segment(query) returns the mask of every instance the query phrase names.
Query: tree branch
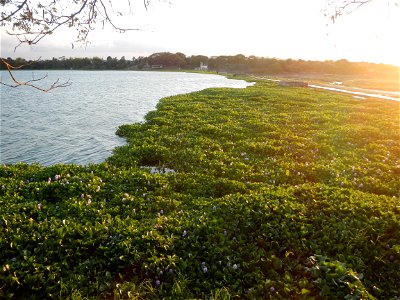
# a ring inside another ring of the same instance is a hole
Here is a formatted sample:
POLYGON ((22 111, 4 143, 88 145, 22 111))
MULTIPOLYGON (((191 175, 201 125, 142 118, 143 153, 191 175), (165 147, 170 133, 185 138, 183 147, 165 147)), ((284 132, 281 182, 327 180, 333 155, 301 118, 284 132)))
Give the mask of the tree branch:
POLYGON ((325 16, 329 18, 334 24, 340 16, 351 14, 362 6, 375 0, 327 0, 327 4, 326 7, 323 11, 325 16))
POLYGON ((22 4, 18 6, 16 10, 12 12, 8 15, 4 17, 1 18, 0 23, 1 24, 8 19, 12 17, 22 9, 25 4, 26 6, 27 0, 25 0, 21 3, 22 4))
POLYGON ((47 74, 42 77, 36 79, 34 78, 30 79, 32 80, 24 81, 20 81, 16 79, 12 71, 18 69, 20 69, 30 64, 24 64, 16 67, 7 62, 4 58, 0 58, 1 62, 5 65, 6 69, 7 70, 10 77, 15 84, 11 84, 5 83, 0 81, 0 84, 10 87, 14 88, 22 86, 27 86, 38 90, 44 92, 48 92, 54 89, 63 87, 67 87, 71 85, 72 83, 69 78, 66 82, 60 83, 59 79, 58 79, 54 82, 47 88, 43 88, 36 85, 34 83, 42 80, 48 77, 48 75, 47 74))
MULTIPOLYGON (((61 13, 67 9, 61 5, 59 0, 54 0, 45 5, 38 3, 36 7, 32 7, 31 1, 25 0, 19 5, 13 8, 12 11, 2 18, 0 23, 1 27, 10 24, 13 26, 13 32, 7 31, 7 34, 18 37, 19 44, 15 47, 17 48, 22 44, 34 45, 41 41, 44 37, 53 33, 59 28, 63 26, 75 27, 78 31, 78 38, 76 42, 86 43, 89 33, 93 30, 92 25, 97 22, 100 15, 104 20, 100 20, 103 24, 108 23, 117 31, 122 32, 136 30, 141 30, 138 28, 124 28, 117 26, 109 12, 109 9, 115 16, 124 16, 122 12, 115 12, 111 0, 108 0, 108 5, 102 0, 93 0, 75 1, 67 8, 73 11, 67 14, 61 13), (77 4, 81 4, 74 10, 74 8, 77 4)), ((147 10, 150 0, 144 0, 144 5, 147 10)), ((129 7, 129 14, 132 10, 130 0, 126 0, 129 7)))
MULTIPOLYGON (((13 51, 23 44, 33 45, 38 43, 45 37, 52 34, 62 26, 74 27, 78 32, 76 41, 71 44, 74 49, 74 43, 87 43, 88 37, 90 32, 95 29, 94 24, 99 21, 110 24, 112 28, 120 32, 135 30, 141 30, 138 28, 123 28, 117 25, 114 21, 113 16, 122 16, 126 13, 120 12, 115 12, 113 5, 118 2, 115 0, 73 0, 68 1, 60 0, 37 1, 31 0, 4 0, 0 2, 3 12, 1 12, 0 26, 4 26, 11 25, 12 29, 7 28, 7 34, 15 37, 18 42, 13 51)), ((48 88, 41 88, 35 85, 36 82, 45 78, 37 79, 21 82, 14 77, 13 72, 16 68, 6 61, 2 57, 0 63, 4 64, 14 85, 2 82, 0 84, 12 87, 27 86, 46 92, 58 87, 65 87, 71 84, 69 80, 65 83, 60 83, 58 79, 48 88)), ((142 0, 146 10, 150 4, 151 0, 142 0)), ((131 13, 132 9, 130 0, 125 0, 129 7, 129 13, 131 13)))

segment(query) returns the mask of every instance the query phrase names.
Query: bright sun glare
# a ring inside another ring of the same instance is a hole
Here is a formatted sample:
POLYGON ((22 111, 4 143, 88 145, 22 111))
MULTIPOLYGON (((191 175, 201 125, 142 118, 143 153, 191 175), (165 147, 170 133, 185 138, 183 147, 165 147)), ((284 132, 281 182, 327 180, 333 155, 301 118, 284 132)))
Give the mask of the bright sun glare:
POLYGON ((85 48, 71 50, 71 43, 75 38, 73 30, 67 33, 61 31, 44 40, 34 47, 21 47, 14 53, 15 41, 2 33, 2 56, 19 56, 34 59, 38 57, 47 58, 62 56, 124 56, 129 57, 141 55, 145 56, 161 51, 181 52, 187 55, 232 55, 239 54, 269 57, 314 60, 332 60, 347 59, 351 61, 361 61, 396 64, 400 66, 400 31, 400 7, 392 4, 398 0, 376 0, 371 2, 349 15, 343 16, 334 24, 324 17, 322 11, 326 1, 316 0, 301 1, 289 0, 272 1, 258 0, 241 1, 223 0, 173 0, 172 3, 154 1, 147 11, 137 2, 132 15, 127 15, 125 26, 140 28, 140 30, 119 34, 109 28, 104 30, 100 29, 93 32, 90 37, 90 44, 85 48))

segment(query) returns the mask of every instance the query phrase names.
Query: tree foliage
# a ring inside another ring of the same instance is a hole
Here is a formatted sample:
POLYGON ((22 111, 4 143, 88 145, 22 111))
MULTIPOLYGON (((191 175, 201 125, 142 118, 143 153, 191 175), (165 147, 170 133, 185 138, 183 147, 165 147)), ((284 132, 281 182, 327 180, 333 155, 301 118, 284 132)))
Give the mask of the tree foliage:
POLYGON ((272 58, 239 55, 209 57, 202 55, 198 55, 186 56, 182 53, 158 52, 146 57, 142 56, 130 59, 123 57, 119 58, 109 56, 105 59, 97 57, 89 58, 69 58, 61 57, 48 60, 34 61, 28 61, 22 58, 11 59, 10 57, 6 59, 10 65, 25 65, 24 69, 41 70, 59 70, 63 69, 70 70, 142 70, 151 69, 153 65, 168 70, 185 69, 194 69, 202 63, 207 64, 210 71, 237 74, 271 75, 282 74, 329 74, 352 75, 368 75, 390 77, 398 77, 399 71, 398 67, 390 65, 359 62, 351 62, 344 59, 336 61, 317 61, 295 60, 291 59, 283 60, 272 58))

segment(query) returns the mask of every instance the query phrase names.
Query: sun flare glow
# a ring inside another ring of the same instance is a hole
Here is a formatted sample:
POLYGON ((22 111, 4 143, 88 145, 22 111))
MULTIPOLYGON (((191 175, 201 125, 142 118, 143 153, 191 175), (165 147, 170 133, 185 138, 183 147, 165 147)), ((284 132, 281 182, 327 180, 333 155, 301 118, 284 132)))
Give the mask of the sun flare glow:
POLYGON ((107 57, 108 55, 120 57, 144 56, 163 51, 180 52, 190 55, 200 54, 209 56, 242 54, 269 57, 311 60, 337 60, 342 59, 400 65, 400 42, 398 38, 400 29, 400 7, 395 5, 390 1, 372 1, 349 15, 345 15, 332 24, 323 14, 325 2, 317 0, 301 1, 288 0, 274 1, 251 0, 246 2, 222 0, 218 1, 175 0, 171 3, 163 2, 152 3, 147 10, 139 3, 135 3, 131 14, 127 15, 125 19, 118 20, 120 25, 140 30, 120 34, 107 27, 92 32, 89 39, 91 43, 84 47, 76 47, 72 51, 71 44, 75 37, 76 32, 63 30, 45 39, 39 44, 32 47, 22 45, 14 52, 16 41, 5 34, 4 27, 2 33, 2 56, 19 56, 33 59, 38 57, 47 58, 63 56, 94 56, 107 57))

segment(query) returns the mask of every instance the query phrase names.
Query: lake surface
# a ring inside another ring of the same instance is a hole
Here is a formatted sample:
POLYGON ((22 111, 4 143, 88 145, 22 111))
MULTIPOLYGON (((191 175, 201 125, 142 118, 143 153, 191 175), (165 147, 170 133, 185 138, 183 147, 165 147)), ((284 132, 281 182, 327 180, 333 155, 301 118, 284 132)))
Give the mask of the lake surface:
MULTIPOLYGON (((61 82, 70 79, 73 84, 69 87, 55 89, 49 93, 45 93, 26 87, 10 88, 1 86, 0 114, 1 118, 0 131, 0 163, 14 163, 22 161, 28 163, 38 162, 43 165, 49 165, 59 163, 68 163, 85 164, 102 162, 111 155, 113 149, 117 146, 124 145, 125 140, 116 136, 115 132, 119 125, 144 121, 144 117, 149 111, 154 110, 159 100, 164 97, 197 91, 212 87, 225 87, 244 88, 250 84, 241 80, 232 80, 216 75, 173 72, 116 71, 16 71, 15 75, 18 80, 28 80, 48 74, 48 78, 37 83, 45 87, 59 78, 61 82)), ((9 82, 8 74, 1 71, 2 82, 9 82)))

